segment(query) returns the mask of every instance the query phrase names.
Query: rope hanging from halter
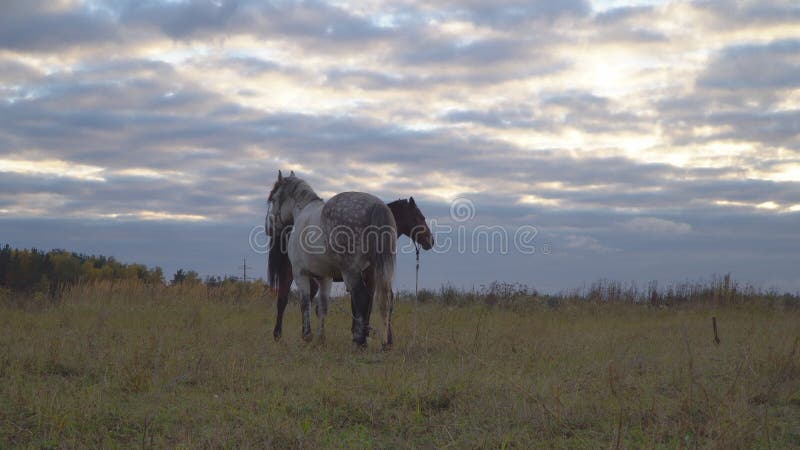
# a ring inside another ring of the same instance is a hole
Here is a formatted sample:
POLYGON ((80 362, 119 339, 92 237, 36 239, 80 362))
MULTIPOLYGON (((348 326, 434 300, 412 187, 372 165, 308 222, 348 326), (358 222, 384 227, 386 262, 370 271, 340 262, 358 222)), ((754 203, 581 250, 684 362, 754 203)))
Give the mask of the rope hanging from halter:
POLYGON ((415 296, 418 301, 418 292, 419 272, 419 268, 420 266, 419 261, 420 255, 419 244, 416 242, 414 242, 416 253, 416 267, 415 288, 415 296))
POLYGON ((418 293, 419 275, 419 257, 420 253, 419 248, 419 244, 415 241, 413 241, 415 246, 416 254, 416 267, 415 290, 415 297, 413 302, 412 325, 412 346, 416 346, 417 330, 417 308, 419 301, 418 293))

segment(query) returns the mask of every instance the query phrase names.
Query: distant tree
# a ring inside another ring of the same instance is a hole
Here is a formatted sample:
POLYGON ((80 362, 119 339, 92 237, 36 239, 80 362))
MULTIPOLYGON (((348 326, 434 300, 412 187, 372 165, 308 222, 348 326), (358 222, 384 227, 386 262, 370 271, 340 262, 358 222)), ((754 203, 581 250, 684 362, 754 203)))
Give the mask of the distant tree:
POLYGON ((164 284, 164 278, 163 269, 159 266, 157 266, 149 272, 148 277, 148 281, 155 284, 164 284))
POLYGON ((54 268, 54 272, 56 279, 63 283, 73 283, 79 280, 81 275, 81 263, 79 259, 68 253, 63 251, 61 251, 51 256, 54 268))
POLYGON ((174 285, 183 284, 186 278, 186 274, 183 269, 178 269, 173 276, 172 281, 171 279, 170 285, 174 285))
POLYGON ((174 286, 175 285, 190 284, 198 284, 203 283, 199 275, 196 271, 191 270, 185 271, 182 269, 178 269, 174 275, 170 284, 174 286))
POLYGON ((186 271, 184 283, 191 284, 201 284, 202 280, 197 272, 192 270, 186 271))

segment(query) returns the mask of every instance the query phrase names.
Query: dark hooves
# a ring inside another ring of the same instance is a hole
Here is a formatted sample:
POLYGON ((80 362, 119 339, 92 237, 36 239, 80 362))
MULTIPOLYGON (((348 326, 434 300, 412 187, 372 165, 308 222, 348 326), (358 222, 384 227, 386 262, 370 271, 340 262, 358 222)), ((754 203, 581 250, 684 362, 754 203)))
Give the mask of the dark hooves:
POLYGON ((312 340, 312 336, 309 332, 309 334, 304 334, 302 337, 302 339, 306 342, 311 342, 312 340))
POLYGON ((275 341, 279 341, 281 337, 281 332, 279 331, 275 331, 274 330, 273 335, 275 341))
POLYGON ((392 350, 393 345, 391 344, 393 343, 389 343, 387 344, 382 344, 381 350, 385 352, 388 351, 392 350))

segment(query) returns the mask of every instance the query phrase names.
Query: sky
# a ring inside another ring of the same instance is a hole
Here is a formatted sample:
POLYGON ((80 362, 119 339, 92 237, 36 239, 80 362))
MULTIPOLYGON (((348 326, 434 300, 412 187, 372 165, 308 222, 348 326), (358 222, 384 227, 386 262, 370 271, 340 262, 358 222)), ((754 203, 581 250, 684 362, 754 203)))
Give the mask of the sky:
MULTIPOLYGON (((251 276, 264 276, 266 262, 257 228, 264 223, 266 197, 279 169, 296 171, 325 199, 341 191, 366 191, 388 201, 412 196, 449 246, 421 254, 420 286, 434 288, 446 283, 468 288, 496 281, 523 283, 551 293, 603 278, 634 282, 699 280, 728 272, 741 281, 789 292, 800 291, 800 5, 795 1, 543 1, 539 0, 347 1, 74 1, 2 0, 0 18, 0 242, 18 247, 61 248, 163 267, 167 275, 182 267, 204 275, 239 275, 245 257, 251 276), (530 231, 525 252, 512 244, 507 252, 474 242, 475 231, 492 227, 513 238, 521 229, 530 231)), ((414 257, 403 237, 395 286, 414 287, 414 257)))

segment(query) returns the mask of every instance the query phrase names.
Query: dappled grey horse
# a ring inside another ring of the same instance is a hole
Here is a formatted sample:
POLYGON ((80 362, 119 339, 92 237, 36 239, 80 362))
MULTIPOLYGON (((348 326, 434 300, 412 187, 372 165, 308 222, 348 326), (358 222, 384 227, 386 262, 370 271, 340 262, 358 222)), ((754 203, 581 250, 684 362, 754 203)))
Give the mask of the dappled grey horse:
MULTIPOLYGON (((276 319, 272 336, 277 340, 281 338, 284 312, 287 305, 290 289, 293 279, 291 264, 288 258, 288 238, 290 234, 289 226, 281 235, 271 237, 268 255, 268 280, 271 287, 277 290, 276 307, 276 319)), ((396 222, 398 238, 402 235, 409 237, 417 246, 417 253, 420 247, 425 250, 430 250, 434 244, 433 234, 427 224, 425 217, 417 205, 413 197, 393 201, 387 204, 396 222)), ((368 269, 363 275, 371 295, 374 284, 370 278, 372 272, 368 269)), ((311 279, 311 289, 310 294, 312 302, 319 289, 316 279, 311 279)), ((342 282, 342 278, 333 278, 334 282, 342 282)), ((265 222, 265 230, 269 228, 269 224, 265 222)), ((354 320, 351 329, 355 328, 354 320)), ((392 341, 391 334, 388 341, 392 341)), ((265 220, 269 221, 269 215, 265 220)))
POLYGON ((358 192, 341 193, 324 202, 305 181, 295 176, 283 177, 280 171, 268 198, 269 211, 268 235, 287 238, 288 254, 294 279, 300 293, 303 322, 303 339, 311 340, 310 316, 311 280, 316 279, 319 284, 319 299, 316 310, 318 318, 318 337, 324 340, 324 326, 332 280, 341 276, 351 294, 351 307, 353 319, 353 341, 359 345, 366 345, 372 299, 378 302, 383 324, 381 338, 383 348, 391 347, 391 288, 394 272, 397 234, 395 221, 389 208, 376 196, 358 192), (292 232, 286 236, 287 227, 292 227, 292 232))

